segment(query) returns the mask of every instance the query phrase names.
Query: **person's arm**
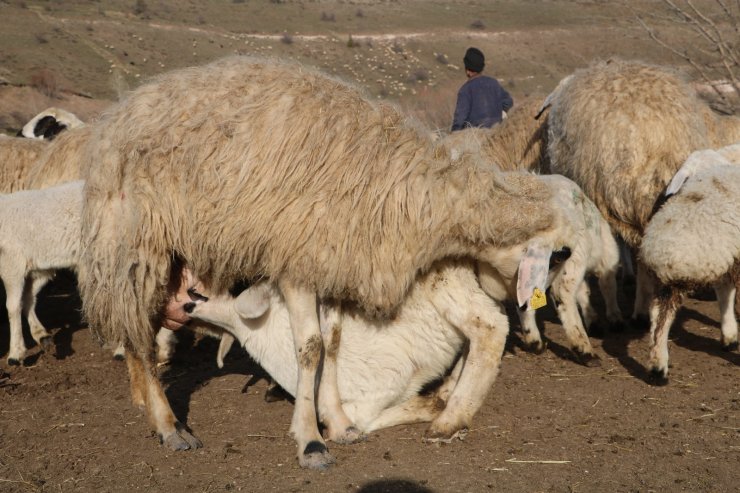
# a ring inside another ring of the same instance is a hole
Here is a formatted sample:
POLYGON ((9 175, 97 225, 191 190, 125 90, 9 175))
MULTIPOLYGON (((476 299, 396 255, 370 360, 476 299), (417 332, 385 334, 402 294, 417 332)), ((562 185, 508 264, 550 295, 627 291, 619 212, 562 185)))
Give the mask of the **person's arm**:
POLYGON ((512 108, 514 103, 513 99, 509 93, 501 86, 501 93, 502 111, 508 112, 512 108))
POLYGON ((462 130, 470 114, 471 108, 471 100, 469 92, 462 88, 458 91, 456 109, 455 109, 451 131, 462 130))

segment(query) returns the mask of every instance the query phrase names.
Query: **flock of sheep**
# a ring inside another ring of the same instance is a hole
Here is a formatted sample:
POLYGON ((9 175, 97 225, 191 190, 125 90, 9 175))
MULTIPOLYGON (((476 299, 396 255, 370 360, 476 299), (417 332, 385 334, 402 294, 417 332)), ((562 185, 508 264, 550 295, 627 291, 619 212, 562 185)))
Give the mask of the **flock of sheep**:
POLYGON ((503 123, 489 130, 469 129, 440 139, 392 106, 371 101, 348 84, 306 67, 250 57, 228 57, 205 66, 169 72, 141 86, 88 126, 60 112, 40 114, 24 128, 23 137, 0 139, 0 261, 11 331, 8 364, 20 364, 25 356, 20 315, 27 315, 33 338, 44 347, 52 340, 35 315, 35 296, 58 268, 76 269, 85 316, 94 334, 127 358, 133 403, 143 407, 164 445, 177 450, 201 447, 200 441, 174 417, 156 373, 156 351, 171 353, 172 328, 202 322, 220 335, 219 365, 235 340, 296 400, 292 427, 301 466, 322 469, 333 462, 324 439, 346 443, 363 439, 366 432, 403 423, 431 422, 426 439, 449 441, 467 429, 497 376, 509 327, 503 303, 516 302, 525 342, 536 352, 544 349, 533 311, 552 298, 575 356, 586 365, 598 364, 586 330, 599 323, 590 301, 588 275, 598 276, 610 328, 624 324, 617 302, 617 270, 631 258, 621 253, 616 234, 637 258, 638 297, 632 317, 651 317, 650 369, 660 383, 668 374, 667 334, 684 294, 695 287, 714 286, 722 313, 722 345, 732 350, 738 346, 734 304, 740 269, 740 118, 715 116, 674 71, 640 63, 614 60, 596 63, 564 79, 546 100, 520 104, 503 123), (421 395, 421 387, 443 377, 443 384, 421 395))

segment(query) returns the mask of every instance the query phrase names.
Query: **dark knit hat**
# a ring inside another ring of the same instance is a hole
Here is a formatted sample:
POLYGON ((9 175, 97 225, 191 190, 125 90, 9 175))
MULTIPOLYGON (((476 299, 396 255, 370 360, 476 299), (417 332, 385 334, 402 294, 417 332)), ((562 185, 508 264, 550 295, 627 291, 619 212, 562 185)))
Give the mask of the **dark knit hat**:
POLYGON ((477 73, 481 73, 485 65, 485 61, 483 53, 477 48, 471 47, 466 52, 464 58, 464 64, 466 69, 477 73))

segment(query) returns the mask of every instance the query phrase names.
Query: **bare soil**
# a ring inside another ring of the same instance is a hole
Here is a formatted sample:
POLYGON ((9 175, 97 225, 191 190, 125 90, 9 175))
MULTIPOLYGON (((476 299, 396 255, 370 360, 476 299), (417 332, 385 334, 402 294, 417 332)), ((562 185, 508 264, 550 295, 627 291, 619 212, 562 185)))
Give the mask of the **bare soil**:
MULTIPOLYGON (((222 371, 215 367, 216 340, 185 338, 178 347, 178 357, 161 374, 177 416, 204 442, 204 449, 174 453, 158 444, 143 414, 130 403, 126 365, 112 359, 111 352, 98 346, 79 319, 79 303, 72 276, 67 273, 41 293, 42 322, 54 330, 55 349, 45 354, 32 347, 24 367, 0 366, 5 373, 0 379, 0 491, 286 491, 440 492, 519 491, 736 491, 740 448, 740 354, 720 350, 716 302, 688 299, 672 332, 670 384, 660 388, 647 383, 647 333, 633 327, 592 340, 603 364, 596 368, 583 367, 571 359, 561 330, 548 308, 542 314, 549 346, 542 356, 520 351, 517 327, 513 326, 500 374, 465 440, 442 446, 421 443, 425 425, 402 426, 373 433, 364 444, 329 446, 338 463, 323 473, 298 468, 294 443, 287 433, 293 405, 287 401, 268 403, 263 399, 267 386, 258 367, 239 348, 232 350, 222 371)), ((7 352, 7 330, 1 326, 0 355, 7 352)))

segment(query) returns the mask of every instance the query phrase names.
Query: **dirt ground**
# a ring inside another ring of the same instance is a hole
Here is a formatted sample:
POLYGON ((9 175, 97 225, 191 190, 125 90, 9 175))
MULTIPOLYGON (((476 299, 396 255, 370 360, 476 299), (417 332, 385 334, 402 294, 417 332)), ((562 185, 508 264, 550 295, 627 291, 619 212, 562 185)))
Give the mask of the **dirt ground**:
MULTIPOLYGON (((598 368, 585 368, 570 359, 562 333, 551 312, 543 312, 548 348, 541 356, 521 351, 517 327, 513 327, 501 372, 465 440, 442 446, 421 443, 425 425, 403 426, 373 433, 365 443, 344 446, 329 444, 338 464, 324 472, 301 470, 296 463, 294 442, 287 434, 292 408, 288 401, 265 403, 266 382, 261 379, 244 391, 245 384, 261 373, 241 349, 233 349, 222 371, 215 366, 216 340, 181 340, 176 361, 161 372, 176 413, 204 443, 204 449, 176 453, 163 448, 152 434, 143 413, 131 405, 125 364, 113 360, 110 351, 101 349, 79 322, 79 302, 71 275, 64 275, 41 294, 42 321, 54 330, 55 350, 44 354, 32 347, 24 367, 9 367, 2 360, 0 383, 0 491, 219 491, 338 492, 623 491, 736 491, 740 449, 740 355, 720 350, 717 306, 713 301, 688 300, 671 335, 671 383, 661 388, 646 383, 647 333, 634 328, 592 340, 603 364, 598 368)), ((7 329, 1 328, 0 355, 7 353, 7 329)), ((628 313, 627 295, 620 301, 628 313)))

